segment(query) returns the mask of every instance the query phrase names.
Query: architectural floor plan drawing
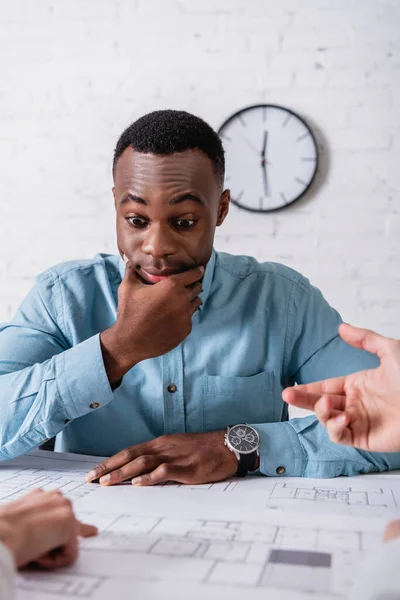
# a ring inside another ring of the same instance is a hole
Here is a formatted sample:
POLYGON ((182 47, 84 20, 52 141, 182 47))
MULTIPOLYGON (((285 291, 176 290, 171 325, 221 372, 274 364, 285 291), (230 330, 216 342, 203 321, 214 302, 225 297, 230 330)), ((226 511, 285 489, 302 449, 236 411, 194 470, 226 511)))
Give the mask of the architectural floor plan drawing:
POLYGON ((305 484, 293 484, 289 482, 287 483, 276 483, 270 496, 271 500, 289 499, 298 500, 304 500, 313 502, 334 503, 344 504, 348 506, 364 506, 390 508, 396 509, 398 507, 396 499, 391 489, 385 490, 378 485, 375 489, 362 491, 351 486, 336 489, 327 486, 322 482, 316 485, 308 486, 305 484))
POLYGON ((121 586, 121 577, 127 589, 161 581, 167 586, 178 579, 187 591, 191 586, 202 589, 205 595, 218 588, 222 594, 233 589, 255 593, 268 592, 268 598, 275 591, 298 594, 293 597, 344 598, 351 586, 352 575, 364 551, 379 542, 378 534, 364 535, 362 531, 333 530, 233 521, 206 519, 185 519, 129 514, 105 514, 79 512, 79 517, 84 521, 96 523, 101 531, 100 536, 82 541, 82 555, 85 563, 75 568, 73 573, 63 572, 46 578, 43 574, 25 573, 20 577, 18 586, 21 598, 29 598, 31 594, 54 593, 54 597, 103 598, 112 584, 121 586))
MULTIPOLYGON (((170 560, 176 557, 182 557, 208 565, 206 570, 201 569, 201 578, 197 581, 202 584, 217 583, 221 585, 231 585, 232 581, 245 588, 276 587, 283 589, 295 589, 306 586, 310 593, 325 592, 345 593, 351 582, 351 572, 357 557, 380 541, 377 535, 365 535, 360 531, 346 531, 284 526, 236 521, 189 519, 120 515, 113 517, 109 515, 109 522, 99 536, 85 541, 83 547, 88 551, 102 550, 160 557, 170 560), (341 580, 335 582, 332 573, 333 561, 335 568, 340 568, 343 576, 341 580), (295 569, 296 580, 289 576, 295 569)), ((80 517, 90 521, 91 514, 81 514, 80 517)))
POLYGON ((233 587, 249 592, 277 590, 291 592, 304 589, 306 595, 324 594, 329 598, 344 598, 351 585, 352 573, 364 550, 374 542, 372 535, 364 539, 361 531, 326 531, 319 529, 292 527, 234 521, 170 518, 141 515, 118 515, 90 513, 78 513, 81 519, 99 524, 102 530, 98 537, 83 541, 82 554, 88 566, 73 573, 63 572, 46 577, 41 573, 25 573, 20 577, 18 586, 21 598, 29 598, 30 594, 53 594, 57 597, 103 598, 107 589, 122 577, 127 587, 154 581, 163 581, 165 585, 177 578, 186 586, 200 586, 205 594, 216 587, 229 590, 233 587))
MULTIPOLYGON (((259 494, 264 487, 266 505, 284 508, 294 508, 299 511, 317 513, 342 514, 351 516, 390 517, 398 518, 400 511, 400 479, 389 474, 387 478, 381 474, 377 476, 361 476, 349 478, 342 477, 329 480, 321 480, 297 478, 268 479, 268 482, 264 484, 260 478, 255 478, 247 484, 248 495, 252 490, 259 494)), ((243 490, 242 486, 244 482, 239 482, 236 491, 239 495, 243 490)))
POLYGON ((26 569, 18 578, 18 600, 62 600, 85 598, 96 600, 134 598, 140 600, 166 598, 200 600, 228 597, 232 600, 242 600, 245 593, 255 599, 284 600, 346 600, 358 564, 368 550, 380 543, 384 519, 334 514, 297 512, 296 505, 304 503, 329 505, 334 504, 369 506, 380 489, 385 502, 392 497, 395 504, 397 482, 391 479, 386 486, 384 478, 362 482, 362 478, 343 479, 326 482, 314 480, 254 478, 200 486, 165 485, 154 488, 137 488, 127 485, 105 488, 95 484, 84 484, 84 474, 98 462, 97 458, 42 452, 35 452, 0 465, 0 502, 9 501, 38 486, 64 491, 72 500, 79 519, 99 527, 99 536, 82 541, 80 558, 73 566, 51 573, 26 569), (279 508, 279 503, 288 499, 291 503, 290 510, 279 508), (277 501, 278 510, 267 503, 277 501))
POLYGON ((77 500, 89 494, 93 493, 94 489, 89 486, 85 485, 84 478, 85 472, 75 473, 67 473, 56 471, 50 471, 47 473, 38 469, 30 469, 26 468, 0 482, 0 502, 6 502, 14 500, 31 490, 41 488, 48 491, 53 490, 60 490, 69 498, 73 501, 77 500))
POLYGON ((76 458, 72 461, 55 458, 57 455, 51 452, 42 452, 46 457, 46 469, 41 466, 42 459, 37 459, 38 453, 34 453, 27 455, 21 459, 5 463, 0 463, 0 502, 9 502, 34 489, 41 488, 45 490, 60 490, 73 502, 89 494, 93 493, 94 489, 85 483, 85 473, 98 461, 83 461, 76 458))

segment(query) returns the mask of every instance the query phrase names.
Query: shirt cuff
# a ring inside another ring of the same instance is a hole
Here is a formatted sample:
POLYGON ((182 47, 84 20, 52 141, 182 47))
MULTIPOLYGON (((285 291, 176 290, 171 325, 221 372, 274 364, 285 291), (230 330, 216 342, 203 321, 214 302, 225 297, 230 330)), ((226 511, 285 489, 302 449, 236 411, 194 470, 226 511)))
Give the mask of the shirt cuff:
POLYGON ((94 409, 107 405, 114 397, 105 369, 100 342, 99 334, 84 341, 56 357, 56 363, 57 378, 60 394, 63 401, 65 410, 69 419, 80 417, 94 409))
POLYGON ((260 472, 267 476, 282 476, 301 477, 304 472, 307 460, 305 453, 292 426, 287 422, 278 422, 280 423, 258 424, 251 425, 259 432, 260 442, 259 452, 260 456, 260 472))

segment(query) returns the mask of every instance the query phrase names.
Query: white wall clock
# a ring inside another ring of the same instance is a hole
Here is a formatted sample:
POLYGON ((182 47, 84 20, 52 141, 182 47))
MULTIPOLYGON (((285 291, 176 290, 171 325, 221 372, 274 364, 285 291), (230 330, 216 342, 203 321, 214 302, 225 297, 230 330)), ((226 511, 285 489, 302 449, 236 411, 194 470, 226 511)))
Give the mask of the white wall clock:
POLYGON ((218 130, 226 152, 226 186, 231 190, 232 202, 243 209, 255 212, 268 212, 281 209, 301 198, 310 187, 316 174, 318 165, 318 153, 317 144, 311 129, 301 117, 289 109, 277 105, 266 104, 249 107, 239 111, 227 119, 218 130))

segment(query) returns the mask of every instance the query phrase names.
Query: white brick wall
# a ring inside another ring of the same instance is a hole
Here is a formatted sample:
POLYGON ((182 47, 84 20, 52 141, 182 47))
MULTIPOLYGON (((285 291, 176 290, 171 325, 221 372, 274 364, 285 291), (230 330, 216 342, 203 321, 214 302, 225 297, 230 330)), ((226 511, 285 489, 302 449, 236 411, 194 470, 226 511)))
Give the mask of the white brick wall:
POLYGON ((14 0, 2 4, 0 32, 0 320, 8 319, 32 284, 36 273, 57 262, 115 249, 111 170, 112 150, 124 127, 149 110, 169 107, 189 110, 203 117, 217 128, 227 116, 243 106, 261 102, 281 103, 299 112, 312 123, 324 152, 322 168, 313 195, 281 213, 262 216, 250 215, 232 207, 228 220, 218 232, 216 246, 227 251, 255 255, 258 259, 284 262, 309 276, 348 320, 400 338, 400 212, 399 208, 400 100, 400 4, 399 0, 142 0, 14 0))

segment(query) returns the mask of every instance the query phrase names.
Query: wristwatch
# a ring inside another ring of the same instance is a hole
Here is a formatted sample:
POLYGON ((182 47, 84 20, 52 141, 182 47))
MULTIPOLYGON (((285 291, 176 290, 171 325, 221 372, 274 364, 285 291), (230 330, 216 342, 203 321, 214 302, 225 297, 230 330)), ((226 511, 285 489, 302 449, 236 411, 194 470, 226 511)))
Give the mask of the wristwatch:
POLYGON ((239 424, 227 427, 224 444, 234 453, 238 460, 238 468, 235 475, 239 477, 245 477, 249 471, 256 469, 257 460, 259 453, 259 434, 253 427, 247 424, 239 424))

